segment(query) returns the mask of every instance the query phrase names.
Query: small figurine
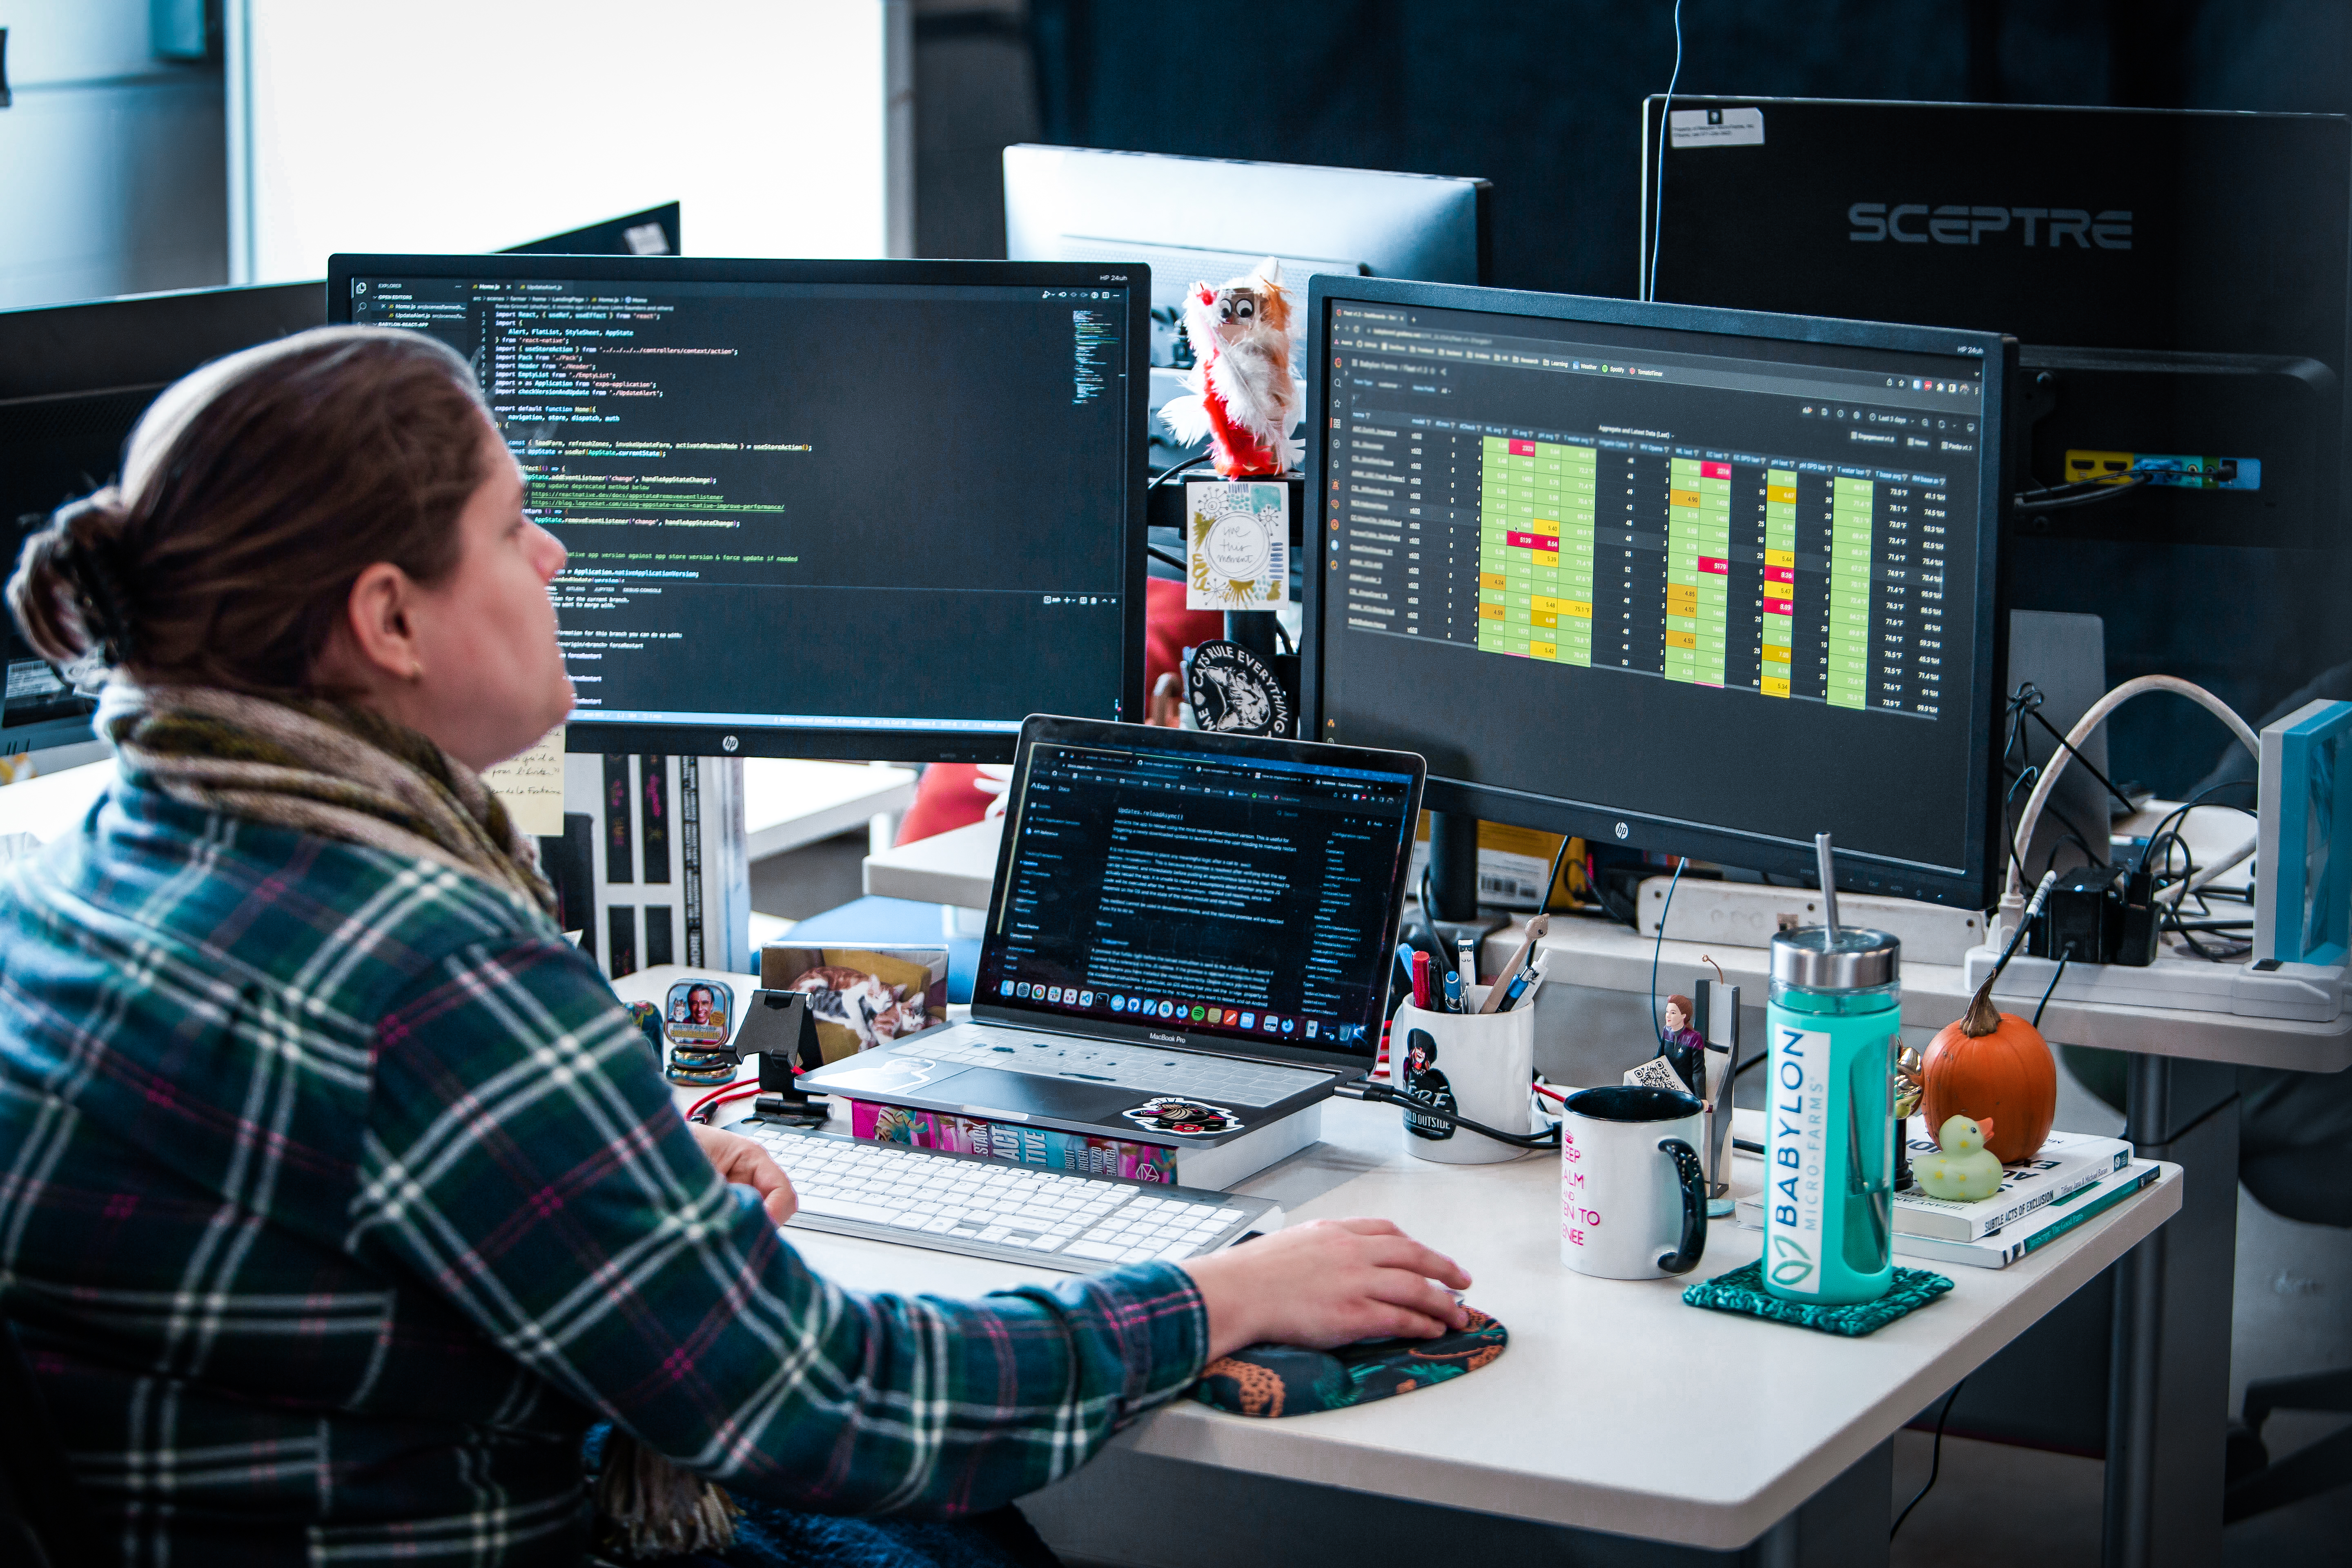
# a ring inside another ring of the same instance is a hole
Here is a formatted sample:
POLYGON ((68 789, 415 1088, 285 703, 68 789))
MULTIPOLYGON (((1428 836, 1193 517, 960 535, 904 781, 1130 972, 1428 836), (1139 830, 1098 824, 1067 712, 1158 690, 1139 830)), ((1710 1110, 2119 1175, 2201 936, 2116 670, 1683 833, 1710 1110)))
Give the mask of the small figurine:
POLYGON ((1691 1025, 1696 1013, 1691 998, 1678 994, 1670 995, 1666 1000, 1661 1038, 1662 1055, 1685 1085, 1685 1091, 1705 1102, 1706 1096, 1706 1043, 1703 1036, 1691 1025))
POLYGON ((1993 1131, 1991 1119, 1979 1121, 1956 1115, 1946 1120, 1937 1133, 1939 1152, 1923 1155, 1914 1163, 1916 1184, 1928 1195, 1950 1201, 1979 1201, 1997 1194, 2005 1173, 2001 1162, 1985 1146, 1993 1131))
POLYGON ((1899 1193, 1911 1190, 1914 1184, 1908 1144, 1908 1122, 1917 1112, 1923 1094, 1923 1065, 1917 1050, 1906 1045, 1898 1049, 1895 1074, 1894 1112, 1895 1122, 1895 1167, 1894 1190, 1899 1193))
POLYGON ((1216 472, 1226 479, 1272 477, 1296 468, 1300 450, 1291 433, 1298 418, 1303 388, 1292 376, 1294 312, 1290 291, 1282 284, 1279 262, 1269 256, 1249 274, 1217 287, 1196 281, 1187 299, 1184 325, 1197 361, 1185 381, 1190 393, 1163 405, 1160 417, 1187 445, 1208 438, 1216 472))

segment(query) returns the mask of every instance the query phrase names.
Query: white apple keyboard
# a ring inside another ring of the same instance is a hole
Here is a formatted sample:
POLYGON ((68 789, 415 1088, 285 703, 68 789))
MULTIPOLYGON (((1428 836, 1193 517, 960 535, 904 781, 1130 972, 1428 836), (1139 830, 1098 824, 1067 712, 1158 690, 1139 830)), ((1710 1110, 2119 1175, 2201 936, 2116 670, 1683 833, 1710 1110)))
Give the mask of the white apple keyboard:
POLYGON ((728 1125, 768 1148, 791 1179, 800 1205, 791 1226, 1085 1273, 1150 1260, 1178 1261, 1230 1245, 1251 1232, 1279 1228, 1282 1212, 1272 1201, 1024 1164, 979 1156, 826 1134, 753 1118, 728 1125))

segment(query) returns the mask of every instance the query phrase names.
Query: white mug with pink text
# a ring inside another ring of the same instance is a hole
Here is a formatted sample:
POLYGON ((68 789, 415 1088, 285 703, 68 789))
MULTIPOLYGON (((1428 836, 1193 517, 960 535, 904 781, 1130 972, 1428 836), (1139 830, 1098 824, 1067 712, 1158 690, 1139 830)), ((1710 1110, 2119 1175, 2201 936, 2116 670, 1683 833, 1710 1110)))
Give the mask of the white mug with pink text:
POLYGON ((1706 1186, 1697 1150, 1703 1140, 1704 1107, 1688 1096, 1649 1086, 1619 1085, 1586 1089, 1567 1097, 1561 1126, 1560 1252, 1563 1265, 1591 1277, 1627 1279, 1653 1279, 1688 1272, 1702 1258, 1706 1232, 1706 1186))

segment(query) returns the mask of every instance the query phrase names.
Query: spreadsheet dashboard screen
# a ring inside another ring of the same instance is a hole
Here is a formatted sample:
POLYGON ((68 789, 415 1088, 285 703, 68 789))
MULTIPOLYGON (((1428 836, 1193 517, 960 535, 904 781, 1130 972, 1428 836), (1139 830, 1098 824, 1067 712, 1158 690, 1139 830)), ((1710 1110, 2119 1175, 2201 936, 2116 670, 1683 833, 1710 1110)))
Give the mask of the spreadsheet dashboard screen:
POLYGON ((2000 340, 1983 334, 1876 329, 1943 350, 1723 331, 1737 314, 1578 300, 1647 318, 1640 323, 1432 304, 1427 298, 1562 300, 1391 284, 1423 300, 1317 296, 1318 739, 1420 750, 1429 759, 1434 805, 1458 787, 1482 815, 1772 870, 1810 854, 1814 832, 1832 831, 1857 887, 1961 900, 1983 881, 2000 340))

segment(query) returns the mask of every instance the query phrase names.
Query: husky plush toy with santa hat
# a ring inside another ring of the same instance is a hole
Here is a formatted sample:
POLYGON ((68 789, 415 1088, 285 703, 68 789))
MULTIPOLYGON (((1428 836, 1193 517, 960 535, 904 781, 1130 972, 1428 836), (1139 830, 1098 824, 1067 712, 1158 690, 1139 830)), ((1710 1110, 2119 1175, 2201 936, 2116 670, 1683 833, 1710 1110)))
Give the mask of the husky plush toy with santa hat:
POLYGON ((1186 445, 1208 438, 1216 472, 1228 479, 1264 478, 1286 473, 1297 466, 1299 449, 1291 433, 1297 424, 1303 388, 1292 377, 1294 307, 1277 260, 1268 257, 1249 274, 1216 287, 1198 281, 1188 293, 1185 327, 1197 363, 1186 381, 1191 395, 1171 400, 1160 412, 1164 423, 1186 445))

